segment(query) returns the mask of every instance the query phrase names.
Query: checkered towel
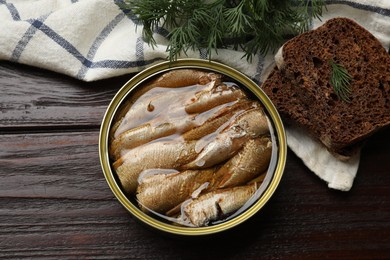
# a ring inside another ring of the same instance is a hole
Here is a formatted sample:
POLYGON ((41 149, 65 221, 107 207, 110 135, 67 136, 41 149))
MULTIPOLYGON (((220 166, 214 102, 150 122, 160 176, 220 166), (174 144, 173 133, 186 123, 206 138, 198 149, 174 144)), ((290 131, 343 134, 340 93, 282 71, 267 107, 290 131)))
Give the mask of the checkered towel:
MULTIPOLYGON (((0 0, 0 59, 26 64, 62 73, 86 81, 90 81, 137 72, 149 66, 165 60, 167 56, 166 49, 168 32, 162 28, 155 32, 157 47, 153 48, 147 45, 142 38, 142 25, 131 12, 125 13, 117 5, 121 0, 0 0)), ((288 129, 288 142, 290 147, 304 162, 311 170, 328 183, 329 187, 348 191, 351 187, 358 168, 359 156, 346 163, 339 162, 329 154, 318 144, 305 135, 292 129, 288 129), (333 168, 323 167, 332 164, 333 168)), ((331 18, 341 16, 353 19, 373 33, 381 42, 385 48, 389 49, 390 37, 390 0, 329 0, 321 21, 317 20, 312 21, 312 29, 331 18)), ((212 59, 231 66, 246 74, 259 83, 263 81, 267 75, 267 70, 273 63, 273 54, 255 56, 251 64, 242 58, 242 52, 225 49, 213 54, 212 59)), ((188 51, 188 57, 205 59, 206 55, 204 50, 188 51)))

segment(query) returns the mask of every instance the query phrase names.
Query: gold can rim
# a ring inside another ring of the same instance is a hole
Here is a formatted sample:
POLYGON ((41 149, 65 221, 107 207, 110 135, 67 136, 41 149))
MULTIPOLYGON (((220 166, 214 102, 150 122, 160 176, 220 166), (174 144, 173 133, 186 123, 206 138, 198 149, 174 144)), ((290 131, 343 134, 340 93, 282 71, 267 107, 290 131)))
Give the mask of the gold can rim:
POLYGON ((232 228, 247 220, 260 210, 269 200, 275 191, 279 184, 283 174, 287 157, 287 145, 285 129, 279 114, 272 102, 259 86, 248 77, 237 70, 221 63, 213 61, 187 58, 189 59, 179 59, 173 62, 167 61, 154 65, 140 72, 132 77, 129 81, 124 84, 112 99, 104 115, 101 126, 99 136, 99 155, 101 167, 106 180, 112 192, 122 205, 135 217, 143 223, 156 229, 165 232, 177 235, 195 236, 215 234, 232 228), (204 69, 220 73, 230 77, 238 82, 258 98, 263 105, 272 121, 278 143, 278 161, 271 180, 268 186, 258 200, 250 207, 238 216, 219 224, 203 227, 189 227, 175 226, 158 220, 143 212, 129 200, 115 180, 114 173, 111 168, 108 150, 109 131, 116 113, 123 101, 131 92, 135 88, 140 85, 146 80, 156 75, 175 69, 204 69))

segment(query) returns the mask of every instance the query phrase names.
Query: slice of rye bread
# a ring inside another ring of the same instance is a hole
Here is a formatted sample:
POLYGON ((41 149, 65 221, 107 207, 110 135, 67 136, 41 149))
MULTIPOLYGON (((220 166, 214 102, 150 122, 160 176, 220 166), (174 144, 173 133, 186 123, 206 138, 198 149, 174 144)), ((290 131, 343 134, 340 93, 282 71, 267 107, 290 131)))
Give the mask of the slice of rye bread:
POLYGON ((314 137, 320 140, 332 153, 348 156, 352 149, 363 140, 378 130, 390 124, 390 56, 381 44, 372 34, 352 20, 345 18, 334 18, 314 30, 302 34, 286 42, 276 56, 282 57, 282 60, 275 57, 277 65, 262 85, 263 89, 273 102, 285 119, 305 129, 314 137), (331 66, 329 61, 342 65, 352 77, 350 84, 351 93, 349 102, 341 100, 336 95, 330 82, 331 74, 331 66))

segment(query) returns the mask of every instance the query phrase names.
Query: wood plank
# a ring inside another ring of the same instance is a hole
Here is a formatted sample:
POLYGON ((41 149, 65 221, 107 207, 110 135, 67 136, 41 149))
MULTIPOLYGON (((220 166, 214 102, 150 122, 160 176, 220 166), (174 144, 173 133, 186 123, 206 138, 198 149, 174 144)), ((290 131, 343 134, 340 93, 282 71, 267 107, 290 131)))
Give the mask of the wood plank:
POLYGON ((101 170, 98 152, 98 130, 89 132, 68 132, 0 135, 0 141, 2 149, 0 151, 0 197, 55 198, 82 199, 110 199, 113 197, 107 185, 101 170))
POLYGON ((8 152, 2 151, 1 157, 0 178, 0 257, 7 258, 37 257, 44 258, 68 257, 73 258, 150 258, 181 258, 186 257, 228 259, 243 258, 256 259, 260 256, 264 258, 294 258, 347 257, 357 259, 361 256, 376 258, 390 255, 390 199, 388 185, 390 181, 389 165, 378 164, 378 160, 390 160, 386 141, 390 131, 382 132, 371 140, 364 151, 360 169, 353 189, 347 193, 331 190, 320 180, 307 170, 297 157, 289 151, 287 167, 280 186, 271 200, 264 209, 238 228, 215 237, 196 239, 180 239, 172 238, 150 231, 131 218, 130 214, 113 198, 101 173, 97 157, 97 131, 73 133, 39 133, 27 135, 2 136, 0 141, 8 152), (45 180, 46 192, 42 191, 42 182, 29 182, 35 178, 45 180))
POLYGON ((270 258, 276 255, 283 258, 296 257, 320 257, 324 255, 337 257, 344 256, 356 256, 360 253, 374 258, 384 256, 388 247, 388 230, 379 227, 373 228, 368 219, 365 225, 350 225, 345 221, 340 221, 340 214, 330 214, 324 211, 312 214, 313 222, 303 222, 299 216, 308 216, 304 211, 299 215, 275 211, 275 206, 281 206, 276 203, 270 205, 248 222, 236 229, 221 236, 196 240, 188 239, 177 240, 145 229, 131 218, 117 204, 98 201, 61 201, 41 200, 37 199, 18 203, 8 202, 9 208, 13 210, 13 214, 9 216, 0 212, 1 227, 0 238, 3 241, 0 246, 0 256, 7 258, 11 256, 70 256, 75 257, 109 256, 116 259, 131 256, 135 258, 158 258, 162 256, 173 258, 178 258, 190 255, 195 258, 219 258, 233 259, 237 256, 255 259, 260 256, 270 258), (13 217, 13 223, 7 224, 7 217, 13 217), (23 208, 28 203, 35 206, 28 209, 23 208))
POLYGON ((12 129, 22 127, 51 127, 96 126, 100 125, 102 119, 105 111, 110 101, 117 91, 126 81, 130 79, 130 76, 116 77, 118 78, 87 83, 61 75, 43 70, 6 62, 0 62, 0 80, 1 84, 0 107, 0 126, 3 132, 7 128, 12 129))

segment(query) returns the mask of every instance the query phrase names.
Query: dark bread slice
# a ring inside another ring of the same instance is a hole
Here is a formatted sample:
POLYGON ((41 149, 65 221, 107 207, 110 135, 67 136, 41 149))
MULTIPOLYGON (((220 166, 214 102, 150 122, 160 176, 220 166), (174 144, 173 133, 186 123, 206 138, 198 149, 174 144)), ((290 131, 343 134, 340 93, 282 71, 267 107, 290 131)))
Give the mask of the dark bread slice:
POLYGON ((376 38, 365 29, 352 20, 345 18, 334 18, 314 30, 302 34, 285 43, 282 49, 283 62, 278 64, 261 86, 274 103, 283 117, 302 127, 318 139, 333 153, 344 154, 357 144, 376 131, 390 124, 390 56, 376 38), (330 83, 331 67, 328 61, 332 61, 345 67, 353 79, 350 84, 351 93, 350 97, 351 102, 340 100, 335 93, 330 83))

